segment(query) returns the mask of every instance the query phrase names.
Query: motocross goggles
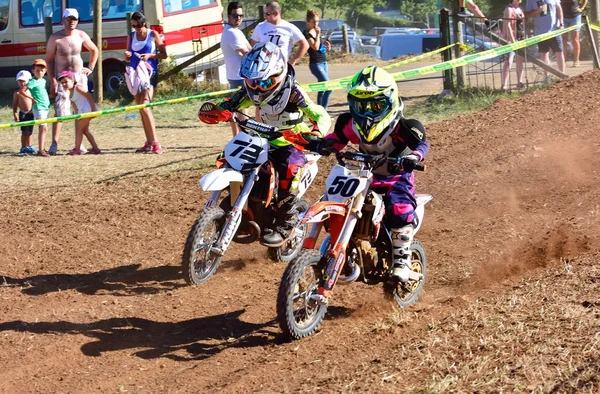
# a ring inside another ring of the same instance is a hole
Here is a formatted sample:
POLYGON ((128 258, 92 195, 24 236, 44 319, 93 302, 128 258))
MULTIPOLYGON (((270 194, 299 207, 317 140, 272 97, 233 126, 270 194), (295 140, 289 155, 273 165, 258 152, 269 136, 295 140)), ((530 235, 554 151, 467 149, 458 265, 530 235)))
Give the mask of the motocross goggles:
POLYGON ((374 118, 378 118, 380 115, 384 114, 389 111, 392 107, 392 102, 391 98, 386 97, 378 98, 372 98, 360 99, 350 96, 349 99, 349 103, 354 113, 360 116, 365 116, 369 115, 374 118))
POLYGON ((250 79, 246 78, 245 83, 248 88, 255 91, 258 90, 266 92, 275 89, 281 81, 281 75, 276 76, 272 76, 265 79, 250 79))

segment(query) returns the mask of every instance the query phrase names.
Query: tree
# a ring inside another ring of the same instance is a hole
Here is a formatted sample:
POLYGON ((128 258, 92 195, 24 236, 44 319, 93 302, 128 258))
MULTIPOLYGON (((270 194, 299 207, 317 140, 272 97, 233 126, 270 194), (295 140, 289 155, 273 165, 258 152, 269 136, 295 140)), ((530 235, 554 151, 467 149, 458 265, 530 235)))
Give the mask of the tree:
POLYGON ((401 8, 401 11, 403 14, 412 15, 415 22, 420 22, 424 23, 428 27, 430 27, 430 16, 438 12, 437 0, 403 0, 401 8))

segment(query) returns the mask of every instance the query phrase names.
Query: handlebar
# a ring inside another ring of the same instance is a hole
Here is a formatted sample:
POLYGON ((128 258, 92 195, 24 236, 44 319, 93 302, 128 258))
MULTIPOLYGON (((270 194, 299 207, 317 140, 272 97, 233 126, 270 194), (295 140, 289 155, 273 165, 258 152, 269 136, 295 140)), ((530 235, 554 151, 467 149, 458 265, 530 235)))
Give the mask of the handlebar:
MULTIPOLYGON (((335 153, 337 159, 339 164, 345 166, 344 159, 367 164, 371 169, 375 169, 386 163, 399 164, 402 168, 405 157, 384 157, 384 153, 375 155, 357 152, 350 152, 346 151, 342 152, 332 149, 331 151, 335 153)), ((426 166, 420 163, 415 165, 414 170, 421 171, 425 171, 426 166)))

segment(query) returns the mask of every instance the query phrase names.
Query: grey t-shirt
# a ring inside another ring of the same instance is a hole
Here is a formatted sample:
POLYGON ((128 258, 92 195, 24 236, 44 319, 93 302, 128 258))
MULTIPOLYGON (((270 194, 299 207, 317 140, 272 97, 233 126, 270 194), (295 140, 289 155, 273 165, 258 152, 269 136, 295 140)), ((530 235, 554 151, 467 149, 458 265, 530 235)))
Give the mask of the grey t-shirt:
POLYGON ((557 7, 560 7, 560 0, 527 0, 525 12, 529 12, 539 8, 538 3, 542 3, 547 4, 547 11, 546 15, 542 16, 538 15, 533 18, 534 22, 534 31, 536 35, 546 33, 558 29, 559 22, 557 18, 557 7))

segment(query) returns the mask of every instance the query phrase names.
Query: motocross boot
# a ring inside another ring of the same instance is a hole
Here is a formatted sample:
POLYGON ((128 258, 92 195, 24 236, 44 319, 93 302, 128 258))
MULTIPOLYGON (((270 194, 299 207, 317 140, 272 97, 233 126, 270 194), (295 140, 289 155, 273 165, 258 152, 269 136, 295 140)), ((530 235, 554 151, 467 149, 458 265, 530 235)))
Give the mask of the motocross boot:
POLYGON ((297 225, 297 208, 296 206, 297 200, 294 195, 290 194, 278 203, 278 210, 277 210, 275 223, 272 229, 267 228, 263 230, 262 244, 269 247, 278 247, 282 245, 289 236, 290 232, 297 225))
POLYGON ((414 228, 412 225, 408 225, 401 228, 397 228, 391 229, 391 233, 393 246, 393 264, 392 277, 397 279, 402 282, 408 282, 411 271, 411 246, 414 235, 414 228))

